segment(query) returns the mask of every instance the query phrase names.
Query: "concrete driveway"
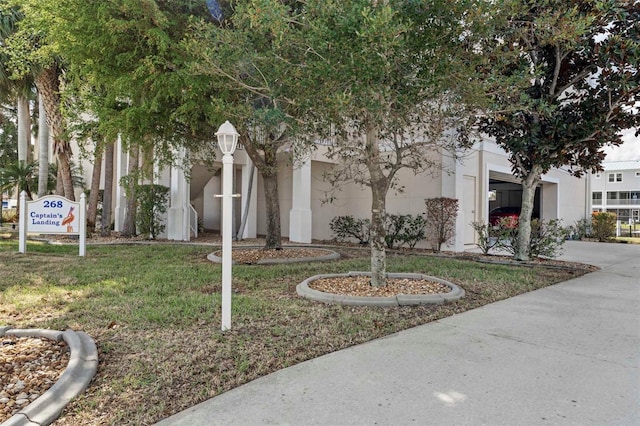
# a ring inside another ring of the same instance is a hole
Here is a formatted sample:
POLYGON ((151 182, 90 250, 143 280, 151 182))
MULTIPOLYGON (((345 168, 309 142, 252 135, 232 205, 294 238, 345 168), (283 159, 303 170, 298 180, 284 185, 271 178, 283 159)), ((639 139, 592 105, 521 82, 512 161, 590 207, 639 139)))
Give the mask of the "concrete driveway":
POLYGON ((640 425, 640 245, 605 244, 570 241, 566 243, 562 259, 595 264, 602 270, 557 285, 522 295, 299 364, 254 381, 207 401, 159 423, 163 425, 552 425, 640 425))

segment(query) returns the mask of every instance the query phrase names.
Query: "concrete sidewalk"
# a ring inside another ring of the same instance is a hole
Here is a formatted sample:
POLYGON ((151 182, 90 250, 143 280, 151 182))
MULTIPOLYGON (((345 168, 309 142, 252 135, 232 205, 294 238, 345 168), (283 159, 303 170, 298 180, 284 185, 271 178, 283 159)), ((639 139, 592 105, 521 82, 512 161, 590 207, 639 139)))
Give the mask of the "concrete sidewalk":
POLYGON ((604 244, 568 241, 562 259, 595 264, 603 270, 550 287, 522 295, 299 364, 246 384, 162 421, 159 425, 460 425, 640 425, 640 245, 604 244))

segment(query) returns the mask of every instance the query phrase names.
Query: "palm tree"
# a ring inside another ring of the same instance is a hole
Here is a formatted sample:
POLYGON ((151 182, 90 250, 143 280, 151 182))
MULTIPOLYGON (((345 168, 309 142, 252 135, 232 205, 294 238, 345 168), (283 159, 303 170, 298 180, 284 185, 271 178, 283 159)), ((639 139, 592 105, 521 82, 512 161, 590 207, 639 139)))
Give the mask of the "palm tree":
MULTIPOLYGON (((52 163, 48 165, 48 172, 47 193, 51 194, 55 193, 58 182, 58 163, 52 163)), ((71 180, 74 188, 80 188, 84 190, 85 186, 85 183, 81 168, 74 163, 70 161, 71 180)))
MULTIPOLYGON (((18 139, 18 159, 27 162, 31 161, 30 152, 31 118, 29 108, 29 99, 33 94, 34 83, 32 77, 28 75, 21 78, 15 78, 8 66, 9 56, 5 49, 0 50, 0 92, 3 96, 3 101, 9 101, 14 102, 17 107, 18 139)), ((23 17, 17 9, 0 10, 0 46, 6 46, 6 40, 16 31, 18 21, 23 17)))
POLYGON ((6 166, 0 169, 0 189, 3 192, 7 192, 11 195, 17 190, 18 194, 25 190, 27 198, 32 199, 32 193, 31 188, 34 187, 34 180, 36 167, 37 167, 35 162, 29 163, 22 161, 17 161, 6 166))

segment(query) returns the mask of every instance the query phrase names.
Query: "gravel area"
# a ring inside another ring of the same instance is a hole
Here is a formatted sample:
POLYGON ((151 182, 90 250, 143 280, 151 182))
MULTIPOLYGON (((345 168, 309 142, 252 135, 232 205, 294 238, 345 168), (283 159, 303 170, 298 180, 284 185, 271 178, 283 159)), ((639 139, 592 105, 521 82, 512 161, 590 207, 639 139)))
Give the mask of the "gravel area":
MULTIPOLYGON (((310 248, 297 248, 299 247, 286 248, 286 247, 278 250, 274 249, 265 249, 261 248, 257 249, 249 249, 239 248, 233 249, 232 256, 234 262, 242 264, 253 264, 260 260, 267 259, 292 259, 311 258, 325 256, 331 253, 330 250, 310 248)), ((219 258, 222 254, 221 251, 215 253, 219 258)))
POLYGON ((452 290, 447 285, 429 280, 404 278, 388 278, 386 287, 373 287, 370 283, 370 277, 361 275, 359 276, 348 276, 318 279, 309 283, 309 288, 328 293, 355 296, 378 297, 392 297, 402 294, 437 294, 448 293, 452 290))
POLYGON ((67 367, 69 360, 69 351, 65 342, 56 342, 48 339, 7 336, 3 336, 1 341, 0 354, 0 422, 4 422, 20 410, 36 399, 52 386, 67 367))

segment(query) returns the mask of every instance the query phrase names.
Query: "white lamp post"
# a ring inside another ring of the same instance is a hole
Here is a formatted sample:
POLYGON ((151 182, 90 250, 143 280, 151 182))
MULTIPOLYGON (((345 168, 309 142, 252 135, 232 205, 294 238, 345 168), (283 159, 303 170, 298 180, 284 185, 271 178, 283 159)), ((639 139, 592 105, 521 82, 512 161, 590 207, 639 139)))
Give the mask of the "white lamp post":
POLYGON ((223 164, 222 219, 222 324, 221 329, 223 331, 231 329, 231 308, 232 290, 231 286, 232 276, 232 248, 231 244, 232 226, 232 186, 233 172, 232 168, 233 162, 233 154, 236 148, 238 137, 239 135, 234 127, 229 121, 225 121, 219 128, 216 134, 219 146, 223 154, 222 162, 223 164))

